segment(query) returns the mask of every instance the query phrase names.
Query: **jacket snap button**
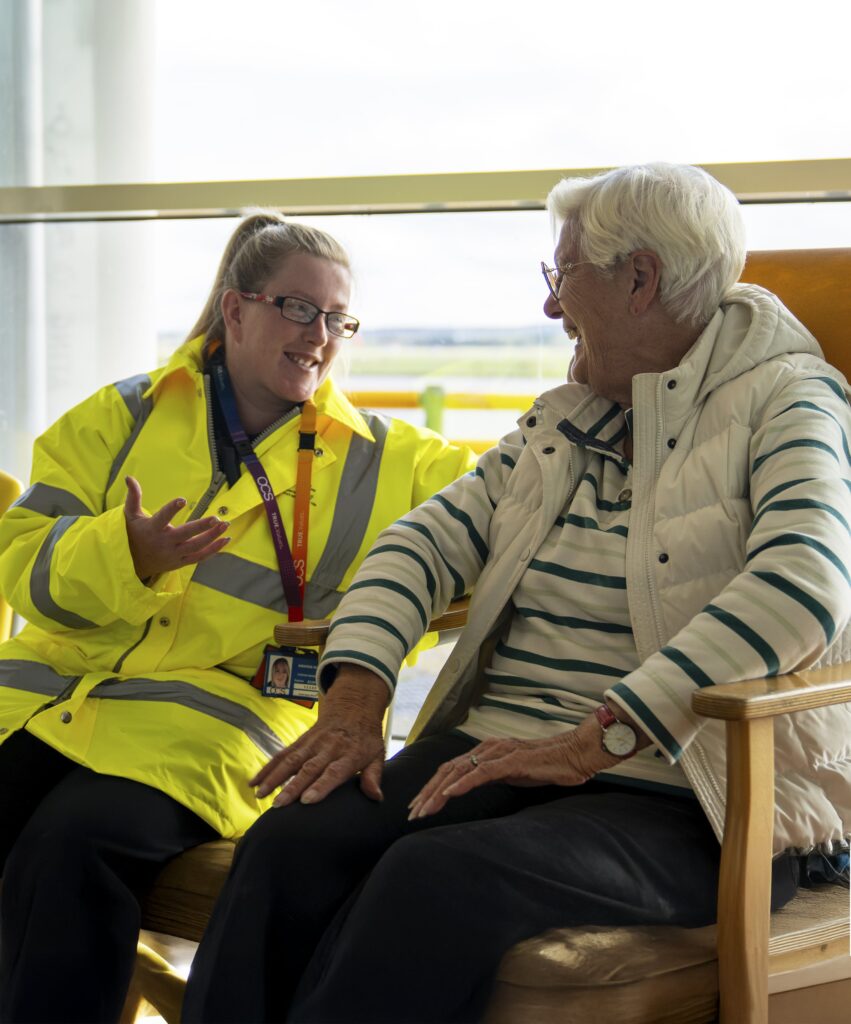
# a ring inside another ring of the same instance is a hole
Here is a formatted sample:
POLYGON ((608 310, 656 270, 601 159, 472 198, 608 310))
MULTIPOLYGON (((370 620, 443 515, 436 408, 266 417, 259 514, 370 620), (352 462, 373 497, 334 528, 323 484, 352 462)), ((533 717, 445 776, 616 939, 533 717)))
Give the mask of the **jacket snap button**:
POLYGON ((548 446, 542 449, 543 453, 548 455, 551 454, 555 452, 555 448, 552 446, 548 446))
POLYGON ((164 616, 159 619, 159 624, 163 627, 168 627, 170 624, 170 619, 164 616))
POLYGON ((632 489, 626 488, 621 491, 618 495, 617 500, 620 502, 629 501, 632 497, 632 489))
POLYGON ((667 442, 667 447, 670 449, 674 449, 676 445, 677 441, 673 438, 669 438, 667 442))
POLYGON ((228 511, 228 507, 224 506, 220 506, 217 510, 217 515, 222 516, 227 515, 228 511))
POLYGON ((669 555, 663 552, 658 556, 658 561, 663 564, 669 562, 669 555))
POLYGON ((668 380, 666 385, 669 390, 672 390, 676 388, 677 384, 678 383, 674 380, 668 380))
POLYGON ((63 724, 67 724, 71 722, 72 718, 72 714, 67 711, 63 711, 60 715, 60 720, 63 724))
POLYGON ((533 428, 536 424, 536 416, 531 416, 526 420, 526 425, 533 428))

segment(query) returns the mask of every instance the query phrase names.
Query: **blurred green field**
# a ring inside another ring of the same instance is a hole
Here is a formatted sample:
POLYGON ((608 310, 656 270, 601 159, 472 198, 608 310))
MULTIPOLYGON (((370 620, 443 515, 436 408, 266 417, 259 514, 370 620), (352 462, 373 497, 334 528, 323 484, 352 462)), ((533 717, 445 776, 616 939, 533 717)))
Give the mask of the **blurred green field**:
POLYGON ((539 378, 557 381, 563 380, 570 354, 564 346, 546 346, 530 345, 526 350, 511 346, 377 346, 369 345, 351 352, 349 359, 350 375, 378 377, 385 376, 391 377, 408 376, 416 378, 479 378, 484 382, 489 378, 539 378))

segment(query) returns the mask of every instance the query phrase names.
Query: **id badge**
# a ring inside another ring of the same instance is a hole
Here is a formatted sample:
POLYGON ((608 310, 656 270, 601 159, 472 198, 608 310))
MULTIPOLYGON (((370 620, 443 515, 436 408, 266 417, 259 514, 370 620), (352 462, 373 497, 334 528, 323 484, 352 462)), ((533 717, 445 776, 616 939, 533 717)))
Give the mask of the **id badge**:
POLYGON ((282 698, 312 706, 320 697, 317 678, 318 653, 310 648, 284 647, 270 647, 265 651, 262 690, 264 696, 282 698))

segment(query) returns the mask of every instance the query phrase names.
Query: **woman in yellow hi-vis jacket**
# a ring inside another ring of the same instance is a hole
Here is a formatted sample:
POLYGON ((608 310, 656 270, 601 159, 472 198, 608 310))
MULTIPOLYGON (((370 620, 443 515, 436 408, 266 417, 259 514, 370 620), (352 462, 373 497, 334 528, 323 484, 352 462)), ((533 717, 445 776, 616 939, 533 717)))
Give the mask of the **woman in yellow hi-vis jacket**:
POLYGON ((263 212, 243 220, 227 246, 211 295, 191 337, 162 369, 105 387, 64 416, 35 443, 32 485, 0 522, 0 588, 28 625, 0 650, 0 1020, 115 1020, 120 1012, 132 970, 139 919, 138 899, 167 859, 199 841, 241 834, 272 801, 258 799, 247 781, 278 751, 312 724, 309 658, 293 658, 289 697, 262 683, 273 627, 283 616, 319 618, 331 613, 379 531, 471 467, 474 456, 428 431, 353 408, 327 375, 335 357, 359 324, 348 312, 351 281, 345 251, 327 234, 263 212))

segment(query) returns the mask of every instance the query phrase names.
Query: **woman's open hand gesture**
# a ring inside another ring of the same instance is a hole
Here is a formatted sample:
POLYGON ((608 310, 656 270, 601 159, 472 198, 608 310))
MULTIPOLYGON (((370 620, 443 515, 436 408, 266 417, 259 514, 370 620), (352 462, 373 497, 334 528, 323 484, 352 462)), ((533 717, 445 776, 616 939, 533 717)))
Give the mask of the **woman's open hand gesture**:
POLYGON ((171 525, 171 520, 186 504, 185 498, 175 498, 165 504, 151 516, 143 511, 141 486, 134 477, 126 476, 127 492, 124 508, 129 545, 136 573, 140 580, 145 581, 153 576, 199 562, 217 553, 226 546, 230 538, 222 536, 230 524, 214 516, 185 523, 176 527, 171 525))

